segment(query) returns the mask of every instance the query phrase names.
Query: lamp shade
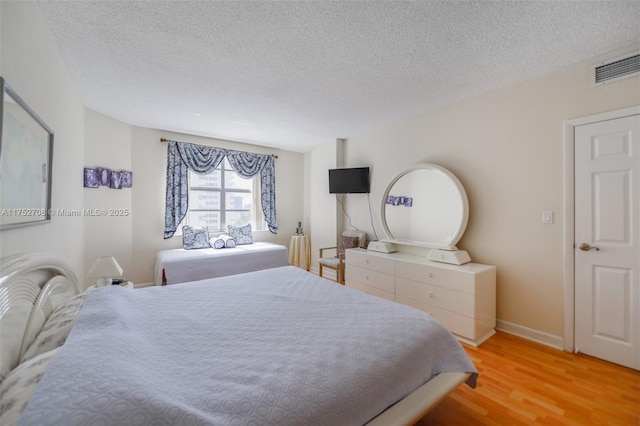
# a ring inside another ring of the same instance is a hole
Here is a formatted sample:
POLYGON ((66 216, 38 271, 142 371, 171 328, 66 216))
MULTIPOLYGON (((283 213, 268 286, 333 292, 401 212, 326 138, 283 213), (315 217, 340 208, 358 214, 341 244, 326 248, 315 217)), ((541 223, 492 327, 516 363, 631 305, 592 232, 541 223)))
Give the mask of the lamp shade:
POLYGON ((123 271, 122 269, 113 256, 104 256, 97 259, 89 271, 86 277, 93 278, 100 278, 97 284, 100 285, 106 285, 111 284, 111 278, 115 276, 121 276, 123 271))

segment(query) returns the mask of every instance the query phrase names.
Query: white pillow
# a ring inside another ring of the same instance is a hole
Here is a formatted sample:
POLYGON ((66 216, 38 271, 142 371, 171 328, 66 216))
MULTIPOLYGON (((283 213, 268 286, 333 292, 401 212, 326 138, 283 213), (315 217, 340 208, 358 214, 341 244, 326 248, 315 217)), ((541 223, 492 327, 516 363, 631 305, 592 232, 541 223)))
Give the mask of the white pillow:
POLYGON ((10 372, 0 385, 0 424, 8 426, 17 424, 28 403, 35 391, 42 377, 59 349, 57 348, 38 355, 28 361, 22 363, 10 372))
POLYGON ((219 237, 223 240, 224 243, 224 247, 228 248, 232 248, 236 246, 236 240, 230 236, 228 235, 224 235, 224 234, 219 237))
POLYGON ((222 238, 222 235, 218 237, 214 237, 209 240, 210 246, 216 249, 220 249, 225 247, 225 242, 222 238))
POLYGON ((40 354, 62 346, 66 340, 70 333, 76 318, 85 302, 86 293, 82 293, 74 296, 61 304, 52 312, 44 323, 38 334, 22 357, 19 363, 22 363, 40 354))

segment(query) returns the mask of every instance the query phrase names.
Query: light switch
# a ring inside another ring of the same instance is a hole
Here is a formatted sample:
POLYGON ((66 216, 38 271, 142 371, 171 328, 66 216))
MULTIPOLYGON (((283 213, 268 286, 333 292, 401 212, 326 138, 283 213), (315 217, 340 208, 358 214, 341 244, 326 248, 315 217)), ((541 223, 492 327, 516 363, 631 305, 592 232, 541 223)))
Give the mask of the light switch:
POLYGON ((554 216, 553 211, 547 210, 548 211, 543 211, 542 216, 542 223, 545 224, 553 224, 554 220, 554 216))

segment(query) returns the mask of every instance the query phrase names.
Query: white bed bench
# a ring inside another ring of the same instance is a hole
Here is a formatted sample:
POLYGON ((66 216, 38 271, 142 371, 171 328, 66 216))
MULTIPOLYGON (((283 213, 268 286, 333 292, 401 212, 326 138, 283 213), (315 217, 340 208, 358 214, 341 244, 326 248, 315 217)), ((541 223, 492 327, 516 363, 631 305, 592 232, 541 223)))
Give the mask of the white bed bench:
POLYGON ((175 284, 179 283, 219 277, 289 265, 288 252, 286 246, 265 242, 255 242, 251 244, 241 245, 231 248, 216 249, 212 248, 187 250, 183 249, 163 250, 157 253, 155 265, 154 280, 154 285, 163 285, 163 270, 166 284, 175 284))

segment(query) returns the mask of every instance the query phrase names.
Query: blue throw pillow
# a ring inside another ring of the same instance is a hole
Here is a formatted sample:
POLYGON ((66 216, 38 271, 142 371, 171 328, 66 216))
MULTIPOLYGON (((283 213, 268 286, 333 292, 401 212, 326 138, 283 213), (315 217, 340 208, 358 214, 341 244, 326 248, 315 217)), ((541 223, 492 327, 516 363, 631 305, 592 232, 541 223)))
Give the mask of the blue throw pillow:
POLYGON ((186 225, 182 227, 183 235, 183 247, 188 250, 193 249, 210 248, 208 229, 205 227, 195 227, 186 225))
POLYGON ((252 244, 252 237, 251 224, 247 224, 242 226, 236 226, 228 225, 229 236, 235 240, 236 245, 252 244))

